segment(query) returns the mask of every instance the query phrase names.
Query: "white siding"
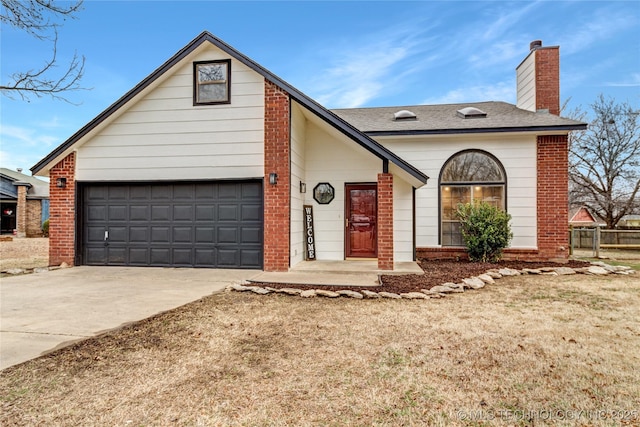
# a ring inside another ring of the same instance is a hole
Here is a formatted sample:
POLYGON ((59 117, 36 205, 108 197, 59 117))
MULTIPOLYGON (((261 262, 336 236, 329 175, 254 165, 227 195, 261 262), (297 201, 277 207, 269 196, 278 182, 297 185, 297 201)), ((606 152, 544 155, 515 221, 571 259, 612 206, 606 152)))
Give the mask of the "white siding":
POLYGON ((305 198, 312 189, 307 188, 307 193, 300 193, 300 181, 305 182, 305 143, 307 123, 298 105, 292 102, 291 115, 291 213, 290 226, 291 230, 290 235, 290 264, 295 265, 304 259, 304 248, 303 244, 304 238, 303 205, 306 203, 305 198))
POLYGON ((431 178, 426 186, 416 190, 416 247, 438 247, 439 231, 438 180, 442 166, 451 156, 460 151, 468 149, 480 149, 491 153, 503 164, 507 177, 507 211, 513 216, 511 225, 514 236, 511 248, 537 248, 536 205, 536 143, 535 136, 470 136, 451 137, 443 136, 409 140, 391 140, 387 139, 379 141, 384 145, 425 173, 431 178))
POLYGON ((535 112, 536 110, 536 96, 535 61, 536 52, 532 51, 529 55, 519 66, 516 70, 517 90, 517 107, 523 109, 535 112))
POLYGON ((393 199, 394 209, 393 213, 394 217, 394 262, 404 262, 413 261, 414 252, 413 221, 413 187, 404 181, 400 179, 394 174, 394 201, 393 199))
POLYGON ((170 70, 160 83, 148 93, 140 95, 123 108, 124 112, 80 146, 77 152, 77 179, 86 181, 208 179, 258 178, 263 176, 264 152, 263 148, 264 130, 264 78, 237 60, 232 60, 231 89, 231 104, 193 106, 193 61, 227 59, 228 55, 212 46, 197 51, 170 70))

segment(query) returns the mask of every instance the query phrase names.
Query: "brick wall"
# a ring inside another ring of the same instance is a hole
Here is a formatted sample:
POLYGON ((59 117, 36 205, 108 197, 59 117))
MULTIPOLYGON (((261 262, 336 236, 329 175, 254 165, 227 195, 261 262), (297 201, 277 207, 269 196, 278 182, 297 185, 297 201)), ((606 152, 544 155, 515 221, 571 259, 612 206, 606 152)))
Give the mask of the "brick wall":
POLYGON ((377 190, 378 216, 377 220, 378 256, 378 269, 383 270, 393 270, 394 265, 393 224, 393 175, 389 173, 380 173, 378 176, 377 190))
POLYGON ((75 251, 75 175, 75 153, 71 153, 50 170, 50 210, 49 265, 60 265, 63 261, 70 265, 74 265, 75 251), (66 188, 60 188, 56 186, 57 178, 66 178, 66 188))
POLYGON ((17 195, 16 218, 16 233, 17 237, 26 237, 27 211, 27 201, 26 197, 27 191, 30 186, 28 183, 24 185, 17 185, 17 195))
POLYGON ((551 114, 560 115, 560 109, 559 64, 559 47, 544 47, 536 50, 535 64, 536 82, 536 110, 548 109, 551 114))
POLYGON ((568 139, 566 135, 555 136, 538 136, 537 143, 537 211, 538 245, 539 254, 542 258, 553 259, 566 259, 568 254, 568 139))
POLYGON ((290 241, 289 237, 290 227, 290 100, 288 94, 265 79, 264 153, 264 271, 287 271, 289 267, 290 241), (269 175, 274 172, 278 174, 278 180, 276 185, 269 184, 269 175))
POLYGON ((42 201, 38 199, 33 200, 27 200, 26 229, 26 233, 27 237, 42 237, 42 201))

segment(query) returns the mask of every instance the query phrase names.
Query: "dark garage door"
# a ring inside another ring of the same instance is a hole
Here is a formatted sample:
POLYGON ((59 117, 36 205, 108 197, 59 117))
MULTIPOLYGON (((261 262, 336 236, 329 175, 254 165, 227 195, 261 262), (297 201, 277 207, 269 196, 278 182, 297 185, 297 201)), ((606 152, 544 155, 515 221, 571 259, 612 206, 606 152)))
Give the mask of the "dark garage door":
POLYGON ((263 207, 262 184, 258 181, 245 182, 220 182, 155 184, 87 184, 81 187, 83 224, 81 232, 81 243, 82 263, 87 265, 154 266, 262 269, 263 259, 263 207))

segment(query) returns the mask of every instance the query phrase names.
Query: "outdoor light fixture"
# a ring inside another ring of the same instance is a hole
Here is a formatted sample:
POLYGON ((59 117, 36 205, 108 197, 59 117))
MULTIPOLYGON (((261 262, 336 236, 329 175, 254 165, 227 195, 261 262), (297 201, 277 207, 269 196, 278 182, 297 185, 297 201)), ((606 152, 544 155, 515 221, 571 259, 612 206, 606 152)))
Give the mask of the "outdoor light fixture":
POLYGON ((67 179, 63 177, 61 177, 56 179, 56 186, 59 188, 66 188, 66 185, 67 179))
POLYGON ((301 181, 300 182, 300 193, 306 193, 306 183, 305 183, 301 181))
POLYGON ((273 172, 269 174, 269 183, 272 185, 276 185, 277 183, 278 177, 277 173, 273 172))

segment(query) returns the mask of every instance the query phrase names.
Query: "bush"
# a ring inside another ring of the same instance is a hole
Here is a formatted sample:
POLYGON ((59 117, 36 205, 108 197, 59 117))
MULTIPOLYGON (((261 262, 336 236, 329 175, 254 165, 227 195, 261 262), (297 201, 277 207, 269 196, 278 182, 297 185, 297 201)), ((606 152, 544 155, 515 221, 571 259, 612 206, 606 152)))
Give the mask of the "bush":
POLYGON ((49 237, 49 219, 48 219, 43 222, 42 227, 43 236, 45 237, 49 237))
POLYGON ((502 256, 502 250, 508 246, 513 236, 509 224, 511 216, 502 210, 490 204, 483 202, 477 203, 459 204, 456 213, 461 223, 461 232, 471 260, 483 262, 492 262, 500 260, 502 256))

